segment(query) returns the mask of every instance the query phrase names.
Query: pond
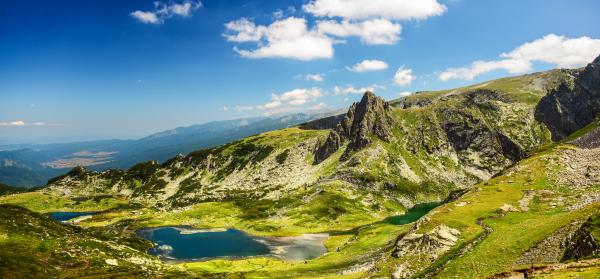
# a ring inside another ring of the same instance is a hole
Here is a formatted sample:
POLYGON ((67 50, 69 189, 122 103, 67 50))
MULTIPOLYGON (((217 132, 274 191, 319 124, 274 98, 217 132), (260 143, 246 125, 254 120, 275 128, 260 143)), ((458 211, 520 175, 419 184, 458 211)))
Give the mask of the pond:
POLYGON ((263 237, 253 236, 242 231, 231 229, 201 230, 188 227, 161 227, 159 228, 148 228, 139 230, 138 234, 142 237, 151 241, 157 245, 148 252, 165 260, 180 261, 192 261, 207 260, 217 258, 238 258, 258 256, 273 256, 288 260, 304 260, 316 258, 327 251, 322 242, 329 236, 325 234, 308 234, 296 237, 263 237))
POLYGON ((53 212, 48 214, 49 217, 57 221, 64 222, 80 217, 85 216, 91 216, 97 214, 97 212, 53 212))
POLYGON ((401 215, 392 216, 385 219, 384 222, 385 223, 396 225, 402 225, 414 222, 416 221, 441 204, 442 203, 436 202, 426 203, 416 205, 412 208, 408 210, 405 214, 401 215))

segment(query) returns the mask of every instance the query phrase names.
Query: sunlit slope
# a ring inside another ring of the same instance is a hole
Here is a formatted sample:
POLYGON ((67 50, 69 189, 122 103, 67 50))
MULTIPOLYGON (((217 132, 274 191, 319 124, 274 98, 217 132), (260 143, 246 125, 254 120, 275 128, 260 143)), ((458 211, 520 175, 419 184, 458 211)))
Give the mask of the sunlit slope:
POLYGON ((600 145, 580 147, 582 141, 597 141, 600 121, 596 121, 563 143, 553 144, 505 171, 501 175, 479 184, 457 200, 438 208, 418 223, 408 235, 400 239, 388 259, 372 272, 376 273, 395 274, 399 276, 432 276, 442 278, 457 276, 461 278, 484 278, 492 275, 528 267, 532 264, 541 265, 598 255, 598 244, 590 243, 589 239, 598 239, 600 228, 600 179, 598 175, 600 168, 600 145), (456 241, 440 241, 434 245, 415 247, 410 244, 422 241, 423 236, 441 227, 447 227, 458 232, 452 235, 456 241))

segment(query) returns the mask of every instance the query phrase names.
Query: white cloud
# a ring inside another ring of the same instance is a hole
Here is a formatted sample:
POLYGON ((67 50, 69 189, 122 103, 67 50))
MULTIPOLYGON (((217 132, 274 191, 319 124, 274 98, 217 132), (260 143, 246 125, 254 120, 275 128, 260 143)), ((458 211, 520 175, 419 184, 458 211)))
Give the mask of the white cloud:
POLYGON ((344 20, 340 22, 334 20, 318 21, 316 29, 319 33, 326 34, 338 37, 345 37, 356 36, 361 38, 361 42, 368 45, 388 45, 395 44, 400 39, 400 35, 402 28, 400 24, 392 22, 386 19, 372 19, 359 22, 344 20))
POLYGON ((225 106, 221 107, 217 110, 222 111, 228 111, 229 109, 229 107, 228 106, 225 106))
POLYGON ((262 37, 266 34, 267 30, 266 26, 256 26, 256 24, 246 18, 243 18, 238 20, 229 22, 225 24, 226 29, 231 32, 223 35, 228 41, 237 42, 256 42, 260 41, 262 37))
POLYGON ((323 92, 320 88, 314 87, 307 89, 296 89, 279 94, 272 94, 270 101, 262 105, 250 106, 236 106, 236 110, 239 111, 266 110, 272 112, 269 114, 287 112, 302 109, 297 107, 304 105, 321 97, 325 94, 323 92))
POLYGON ((451 79, 455 79, 472 80, 479 75, 496 70, 503 69, 513 74, 523 73, 531 70, 531 63, 525 60, 505 59, 506 60, 492 61, 477 61, 473 62, 470 68, 450 68, 440 74, 439 78, 444 81, 447 81, 451 79))
POLYGON ((309 3, 304 5, 303 9, 307 12, 319 17, 340 17, 346 19, 354 19, 383 18, 395 20, 402 20, 425 19, 432 16, 437 16, 443 14, 446 10, 446 6, 441 4, 436 0, 311 0, 309 3))
POLYGON ((12 127, 21 126, 47 126, 47 124, 43 122, 40 122, 28 123, 24 121, 20 120, 15 120, 17 121, 1 122, 0 121, 0 126, 14 126, 12 127))
POLYGON ((452 79, 472 80, 478 76, 496 70, 505 70, 512 74, 526 73, 533 70, 533 62, 541 62, 551 64, 558 67, 567 68, 581 67, 592 61, 600 52, 600 39, 594 39, 587 37, 574 38, 572 39, 561 36, 551 34, 539 39, 524 44, 516 48, 512 51, 508 53, 504 53, 499 56, 504 59, 489 61, 476 61, 472 63, 470 67, 458 68, 451 68, 439 74, 439 79, 446 81, 452 79))
POLYGON ((290 105, 294 105, 294 106, 306 104, 305 103, 310 100, 319 98, 323 96, 322 89, 314 87, 310 89, 295 89, 291 91, 286 92, 279 95, 273 94, 272 97, 272 101, 286 102, 290 105))
POLYGON ((394 79, 394 83, 399 86, 409 86, 415 78, 412 74, 412 69, 407 69, 403 66, 399 68, 395 74, 394 79))
POLYGON ((140 22, 148 24, 162 24, 166 19, 171 18, 175 16, 183 17, 187 17, 191 15, 191 12, 202 7, 202 3, 199 1, 185 1, 180 4, 178 3, 170 3, 166 4, 159 1, 154 2, 154 9, 151 11, 145 11, 137 10, 129 14, 140 22))
POLYGON ((363 94, 367 91, 375 92, 375 88, 378 86, 374 85, 368 87, 356 88, 352 85, 348 85, 348 86, 341 88, 343 87, 335 86, 334 89, 334 94, 337 95, 359 94, 363 94))
POLYGON ((327 108, 328 106, 323 102, 321 102, 318 104, 308 108, 308 110, 322 110, 327 108))
POLYGON ((364 60, 351 67, 346 68, 351 71, 358 72, 379 71, 384 70, 388 68, 388 64, 386 62, 378 60, 364 60))
POLYGON ((236 48, 233 49, 243 57, 250 58, 289 58, 307 61, 320 58, 329 58, 333 57, 333 40, 324 35, 312 30, 308 30, 306 20, 302 18, 291 17, 283 20, 276 21, 268 26, 258 26, 246 19, 230 22, 225 25, 229 33, 224 35, 229 41, 238 42, 258 42, 258 47, 253 50, 243 50, 236 48))
POLYGON ((306 80, 320 82, 324 81, 324 78, 325 74, 309 74, 305 76, 305 78, 306 80))
MULTIPOLYGON (((442 15, 447 8, 436 0, 311 0, 302 7, 304 11, 317 18, 314 22, 311 18, 309 27, 306 19, 297 17, 284 18, 285 14, 282 10, 276 10, 272 16, 275 21, 268 25, 258 25, 245 17, 225 24, 226 30, 223 35, 228 41, 237 43, 250 42, 256 43, 256 47, 252 49, 241 49, 235 46, 234 50, 243 57, 256 59, 265 58, 288 58, 306 61, 316 59, 323 59, 332 58, 334 54, 334 45, 346 42, 345 38, 358 37, 365 45, 393 45, 399 41, 403 26, 397 21, 406 20, 421 20, 433 16, 442 15)), ((290 7, 287 14, 295 14, 295 8, 290 7)))
POLYGON ((276 108, 281 106, 282 104, 280 100, 272 100, 272 101, 265 104, 262 106, 266 109, 271 109, 276 108))
POLYGON ((396 94, 400 97, 406 97, 411 95, 415 93, 412 92, 407 91, 403 92, 396 94))
POLYGON ((23 126, 28 125, 23 121, 18 120, 20 121, 16 121, 10 122, 7 124, 10 126, 23 126))
POLYGON ((198 8, 202 6, 201 2, 196 2, 198 3, 193 4, 190 2, 185 2, 182 4, 174 4, 167 6, 168 9, 172 14, 181 16, 186 17, 190 15, 192 10, 198 8))

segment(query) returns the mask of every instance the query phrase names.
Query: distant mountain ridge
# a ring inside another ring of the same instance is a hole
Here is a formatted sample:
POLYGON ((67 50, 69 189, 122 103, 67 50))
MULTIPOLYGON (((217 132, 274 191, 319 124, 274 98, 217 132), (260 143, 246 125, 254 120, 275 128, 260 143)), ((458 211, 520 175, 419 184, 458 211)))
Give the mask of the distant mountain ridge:
POLYGON ((66 173, 75 166, 83 165, 95 170, 103 170, 113 168, 128 168, 140 162, 153 160, 162 162, 178 154, 186 154, 195 150, 216 146, 252 135, 296 125, 332 115, 338 112, 322 112, 318 113, 300 113, 267 117, 253 117, 211 122, 163 131, 135 140, 107 140, 53 144, 28 144, 0 146, 0 183, 21 187, 43 186, 50 178, 66 173))

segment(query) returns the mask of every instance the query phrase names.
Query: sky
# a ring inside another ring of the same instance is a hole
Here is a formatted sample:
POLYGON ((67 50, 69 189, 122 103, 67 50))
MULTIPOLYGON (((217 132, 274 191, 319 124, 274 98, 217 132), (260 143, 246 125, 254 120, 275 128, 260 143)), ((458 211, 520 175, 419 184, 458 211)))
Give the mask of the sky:
POLYGON ((574 68, 584 66, 600 54, 600 1, 588 0, 303 0, 296 1, 188 0, 157 1, 27 0, 11 1, 0 0, 0 144, 65 142, 114 138, 137 138, 159 131, 217 120, 337 109, 347 107, 369 89, 386 99, 395 99, 418 91, 448 89, 502 77, 556 68, 574 68))

